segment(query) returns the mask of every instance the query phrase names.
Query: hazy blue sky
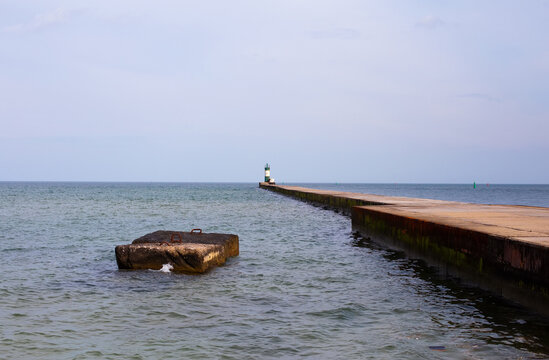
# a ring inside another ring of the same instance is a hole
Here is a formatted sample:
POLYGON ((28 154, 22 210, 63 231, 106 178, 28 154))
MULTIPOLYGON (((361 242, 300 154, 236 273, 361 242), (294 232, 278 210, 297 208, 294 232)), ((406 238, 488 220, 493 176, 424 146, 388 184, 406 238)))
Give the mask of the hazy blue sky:
POLYGON ((264 162, 270 162, 273 176, 279 181, 358 182, 438 182, 549 183, 549 0, 514 1, 363 1, 282 0, 272 1, 108 1, 0 0, 0 180, 183 181, 258 181, 262 178, 264 162))

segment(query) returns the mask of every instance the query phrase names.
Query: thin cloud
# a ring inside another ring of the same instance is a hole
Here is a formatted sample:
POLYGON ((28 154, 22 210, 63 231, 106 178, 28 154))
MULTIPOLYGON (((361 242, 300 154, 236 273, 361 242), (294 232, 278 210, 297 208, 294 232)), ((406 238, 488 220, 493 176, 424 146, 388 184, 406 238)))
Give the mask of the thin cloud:
POLYGON ((360 32, 354 29, 350 28, 337 28, 335 29, 325 30, 313 31, 310 33, 312 38, 317 39, 354 39, 360 37, 360 32))
POLYGON ((59 8, 55 10, 47 13, 37 14, 31 22, 22 23, 14 25, 4 28, 4 32, 26 32, 35 31, 45 27, 64 22, 69 16, 69 11, 65 9, 59 8))
POLYGON ((500 102, 501 100, 488 94, 482 93, 469 93, 465 94, 461 94, 456 97, 463 98, 465 98, 482 100, 492 102, 500 102))
POLYGON ((415 24, 417 25, 415 26, 424 28, 433 29, 444 26, 447 23, 438 17, 434 16, 427 16, 422 19, 415 24))

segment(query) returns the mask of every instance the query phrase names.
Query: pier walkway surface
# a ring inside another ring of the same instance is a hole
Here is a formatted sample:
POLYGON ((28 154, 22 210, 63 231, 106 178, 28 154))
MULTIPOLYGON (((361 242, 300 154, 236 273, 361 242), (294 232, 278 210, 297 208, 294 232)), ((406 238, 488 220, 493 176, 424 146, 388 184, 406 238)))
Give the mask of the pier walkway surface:
POLYGON ((386 196, 314 189, 292 186, 284 186, 260 183, 260 187, 309 202, 332 208, 351 215, 353 229, 364 236, 382 240, 385 244, 405 251, 410 256, 424 259, 430 264, 442 268, 445 273, 456 276, 506 297, 532 307, 549 316, 549 208, 525 206, 476 204, 427 199, 386 196))

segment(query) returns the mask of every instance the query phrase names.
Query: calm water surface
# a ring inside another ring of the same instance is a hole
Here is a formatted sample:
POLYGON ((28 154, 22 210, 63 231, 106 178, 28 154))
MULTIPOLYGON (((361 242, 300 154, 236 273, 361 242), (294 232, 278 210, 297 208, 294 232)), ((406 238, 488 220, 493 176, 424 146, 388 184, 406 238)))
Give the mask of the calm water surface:
MULTIPOLYGON (((434 271, 421 262, 404 258, 403 254, 379 247, 373 242, 352 235, 350 218, 257 188, 257 184, 170 184, 0 183, 0 359, 49 359, 250 359, 254 358, 399 359, 512 359, 549 358, 549 322, 530 312, 484 293, 438 277, 434 271), (237 233, 240 237, 240 256, 204 275, 187 275, 149 271, 117 271, 113 247, 158 229, 188 230, 197 226, 208 232, 237 233), (445 352, 431 350, 429 346, 445 346, 445 352)), ((430 193, 424 184, 425 197, 437 198, 440 188, 430 193)), ((548 204, 546 195, 544 201, 518 200, 534 205, 548 204)), ((548 192, 546 187, 533 192, 548 192)))

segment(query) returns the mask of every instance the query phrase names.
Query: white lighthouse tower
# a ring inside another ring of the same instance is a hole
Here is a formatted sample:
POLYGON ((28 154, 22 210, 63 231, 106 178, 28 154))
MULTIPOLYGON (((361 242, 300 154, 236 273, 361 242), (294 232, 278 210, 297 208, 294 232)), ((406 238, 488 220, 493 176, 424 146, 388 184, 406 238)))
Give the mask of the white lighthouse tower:
POLYGON ((264 181, 270 184, 274 184, 275 182, 274 178, 271 178, 270 173, 270 167, 268 163, 265 166, 265 174, 264 181))

